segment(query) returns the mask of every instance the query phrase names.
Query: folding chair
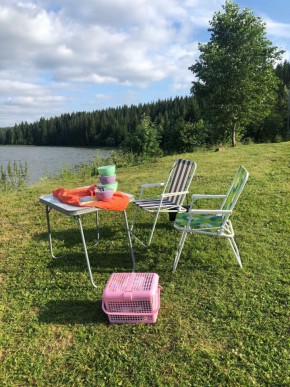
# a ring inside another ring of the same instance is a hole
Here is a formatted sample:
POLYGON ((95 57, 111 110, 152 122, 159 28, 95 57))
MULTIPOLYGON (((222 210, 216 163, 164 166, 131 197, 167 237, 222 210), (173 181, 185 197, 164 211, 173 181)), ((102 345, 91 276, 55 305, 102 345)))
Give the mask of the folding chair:
POLYGON ((249 173, 243 166, 240 166, 237 171, 228 192, 224 195, 201 195, 197 194, 192 195, 192 198, 189 210, 185 213, 178 213, 173 226, 178 230, 182 232, 174 262, 173 268, 173 272, 176 270, 185 241, 188 233, 197 233, 219 237, 226 237, 232 249, 240 267, 242 267, 241 259, 238 248, 234 239, 234 232, 232 224, 229 218, 232 213, 236 203, 248 179, 249 173), (192 207, 197 199, 223 199, 220 209, 193 209, 192 207))
POLYGON ((136 207, 131 227, 131 235, 146 247, 148 247, 151 243, 157 221, 160 213, 169 213, 186 211, 186 208, 183 207, 183 203, 187 194, 189 193, 189 188, 195 172, 196 170, 196 162, 181 159, 177 159, 174 163, 171 169, 166 183, 161 183, 143 184, 140 186, 141 190, 138 200, 133 201, 136 207), (138 209, 144 210, 146 212, 155 214, 155 217, 147 245, 134 235, 132 231, 135 225, 138 209), (143 199, 144 188, 163 187, 163 190, 161 194, 155 197, 143 199))

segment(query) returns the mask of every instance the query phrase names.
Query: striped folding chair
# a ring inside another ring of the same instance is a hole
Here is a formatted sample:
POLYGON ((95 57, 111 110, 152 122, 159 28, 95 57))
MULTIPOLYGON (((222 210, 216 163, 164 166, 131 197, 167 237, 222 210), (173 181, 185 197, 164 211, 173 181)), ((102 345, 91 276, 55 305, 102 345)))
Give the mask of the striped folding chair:
POLYGON ((196 170, 196 162, 181 159, 177 159, 174 163, 171 169, 166 183, 161 183, 143 184, 139 187, 141 188, 139 198, 133 202, 136 206, 131 227, 131 235, 141 243, 147 247, 151 244, 152 239, 157 221, 160 213, 174 213, 187 211, 183 206, 186 195, 189 193, 189 188, 196 170), (133 234, 133 229, 135 225, 138 209, 144 210, 145 212, 155 214, 155 218, 153 224, 150 234, 148 243, 146 244, 141 241, 137 236, 133 234), (162 193, 156 197, 147 198, 143 198, 144 190, 152 187, 163 187, 162 193))
POLYGON ((219 195, 199 194, 192 195, 192 199, 189 210, 183 213, 177 214, 173 227, 182 232, 174 262, 173 271, 176 270, 185 241, 186 238, 189 233, 194 233, 207 235, 215 237, 225 237, 228 241, 232 249, 239 266, 242 267, 242 264, 238 248, 234 238, 235 233, 230 219, 229 219, 244 187, 248 179, 249 175, 248 171, 242 166, 240 166, 235 175, 231 185, 226 194, 219 195), (223 200, 219 209, 197 209, 193 208, 195 201, 200 199, 217 199, 223 200))

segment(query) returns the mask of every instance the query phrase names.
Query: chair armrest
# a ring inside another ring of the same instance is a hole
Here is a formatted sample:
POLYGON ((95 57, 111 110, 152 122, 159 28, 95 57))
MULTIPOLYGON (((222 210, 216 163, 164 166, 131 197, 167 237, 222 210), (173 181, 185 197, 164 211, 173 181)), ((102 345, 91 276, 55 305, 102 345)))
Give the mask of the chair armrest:
POLYGON ((188 213, 193 215, 196 214, 211 214, 215 215, 231 214, 232 212, 232 210, 221 210, 203 209, 191 209, 188 213))
POLYGON ((189 193, 189 191, 180 191, 182 192, 177 192, 162 194, 160 196, 161 198, 165 198, 178 195, 184 195, 189 193))
POLYGON ((162 187, 166 184, 162 182, 158 182, 160 183, 155 183, 141 184, 140 187, 140 192, 138 200, 141 200, 143 196, 143 193, 145 188, 162 187))
POLYGON ((193 201, 195 199, 205 199, 209 198, 209 199, 213 198, 218 199, 224 198, 227 196, 225 195, 219 195, 203 194, 193 194, 192 197, 193 201))
POLYGON ((159 182, 161 183, 157 183, 141 184, 140 187, 143 188, 149 188, 153 187, 164 186, 165 183, 159 182))

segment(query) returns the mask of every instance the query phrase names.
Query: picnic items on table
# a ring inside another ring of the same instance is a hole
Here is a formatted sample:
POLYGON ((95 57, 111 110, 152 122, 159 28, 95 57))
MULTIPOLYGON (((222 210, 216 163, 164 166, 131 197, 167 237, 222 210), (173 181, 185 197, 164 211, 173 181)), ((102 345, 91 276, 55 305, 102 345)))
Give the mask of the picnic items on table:
POLYGON ((115 165, 109 165, 107 166, 98 167, 97 169, 99 174, 99 181, 97 184, 98 189, 106 191, 107 190, 112 189, 113 191, 117 191, 118 186, 118 182, 116 180, 116 169, 115 165))
MULTIPOLYGON (((88 214, 96 213, 96 233, 97 239, 96 244, 100 241, 99 230, 99 211, 104 210, 119 211, 124 213, 125 227, 128 238, 133 267, 131 271, 135 272, 135 258, 127 218, 126 209, 129 203, 135 197, 128 193, 124 193, 107 188, 98 189, 96 184, 88 186, 72 189, 58 188, 53 190, 51 194, 40 196, 39 201, 45 205, 50 253, 53 258, 60 258, 60 255, 55 255, 53 249, 53 243, 51 229, 50 212, 54 210, 64 215, 75 218, 80 232, 83 250, 85 257, 90 278, 91 283, 95 289, 97 286, 94 281, 82 223, 82 217, 88 214)), ((115 166, 109 166, 111 179, 115 179, 115 166)), ((109 173, 107 171, 101 173, 109 173)))
POLYGON ((156 323, 158 314, 160 307, 160 292, 163 288, 158 284, 159 280, 159 276, 155 273, 113 273, 110 277, 104 289, 102 297, 102 309, 108 316, 110 323, 129 323, 133 324, 140 323, 156 323))
POLYGON ((124 211, 128 205, 131 198, 127 195, 118 191, 117 192, 118 183, 116 180, 115 165, 98 167, 99 177, 103 182, 107 181, 107 184, 99 183, 86 187, 66 190, 64 187, 53 190, 53 195, 61 201, 68 204, 83 207, 96 207, 108 210, 119 211, 124 211))
POLYGON ((112 199, 114 191, 112 189, 104 190, 96 189, 95 192, 96 198, 101 201, 110 201, 112 199))
POLYGON ((66 190, 65 188, 59 188, 52 191, 53 195, 62 202, 68 204, 83 207, 96 207, 108 210, 117 211, 124 211, 127 207, 131 198, 127 195, 118 191, 113 193, 111 200, 105 201, 98 200, 95 194, 96 185, 92 185, 92 186, 80 188, 66 190))

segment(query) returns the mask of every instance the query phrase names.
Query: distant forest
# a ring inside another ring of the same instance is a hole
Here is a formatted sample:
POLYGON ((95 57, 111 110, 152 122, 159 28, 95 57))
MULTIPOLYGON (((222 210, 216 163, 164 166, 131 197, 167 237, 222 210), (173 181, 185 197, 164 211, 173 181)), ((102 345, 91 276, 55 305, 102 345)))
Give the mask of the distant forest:
MULTIPOLYGON (((47 119, 43 118, 31 124, 23 122, 12 127, 0 129, 0 145, 40 145, 57 146, 122 147, 135 132, 143 116, 148 117, 158 132, 159 143, 160 149, 168 154, 189 149, 178 149, 179 138, 183 135, 190 135, 190 131, 186 132, 184 128, 190 125, 197 131, 198 140, 194 145, 206 145, 218 143, 217 139, 212 136, 211 129, 202 120, 202 109, 193 95, 156 101, 151 103, 111 108, 89 112, 77 112, 47 119)), ((240 141, 268 142, 279 141, 287 139, 287 118, 288 92, 290 85, 290 63, 286 61, 276 66, 275 71, 281 81, 274 112, 263 121, 254 125, 250 125, 241 131, 240 141)), ((186 143, 184 137, 181 142, 186 143)))

